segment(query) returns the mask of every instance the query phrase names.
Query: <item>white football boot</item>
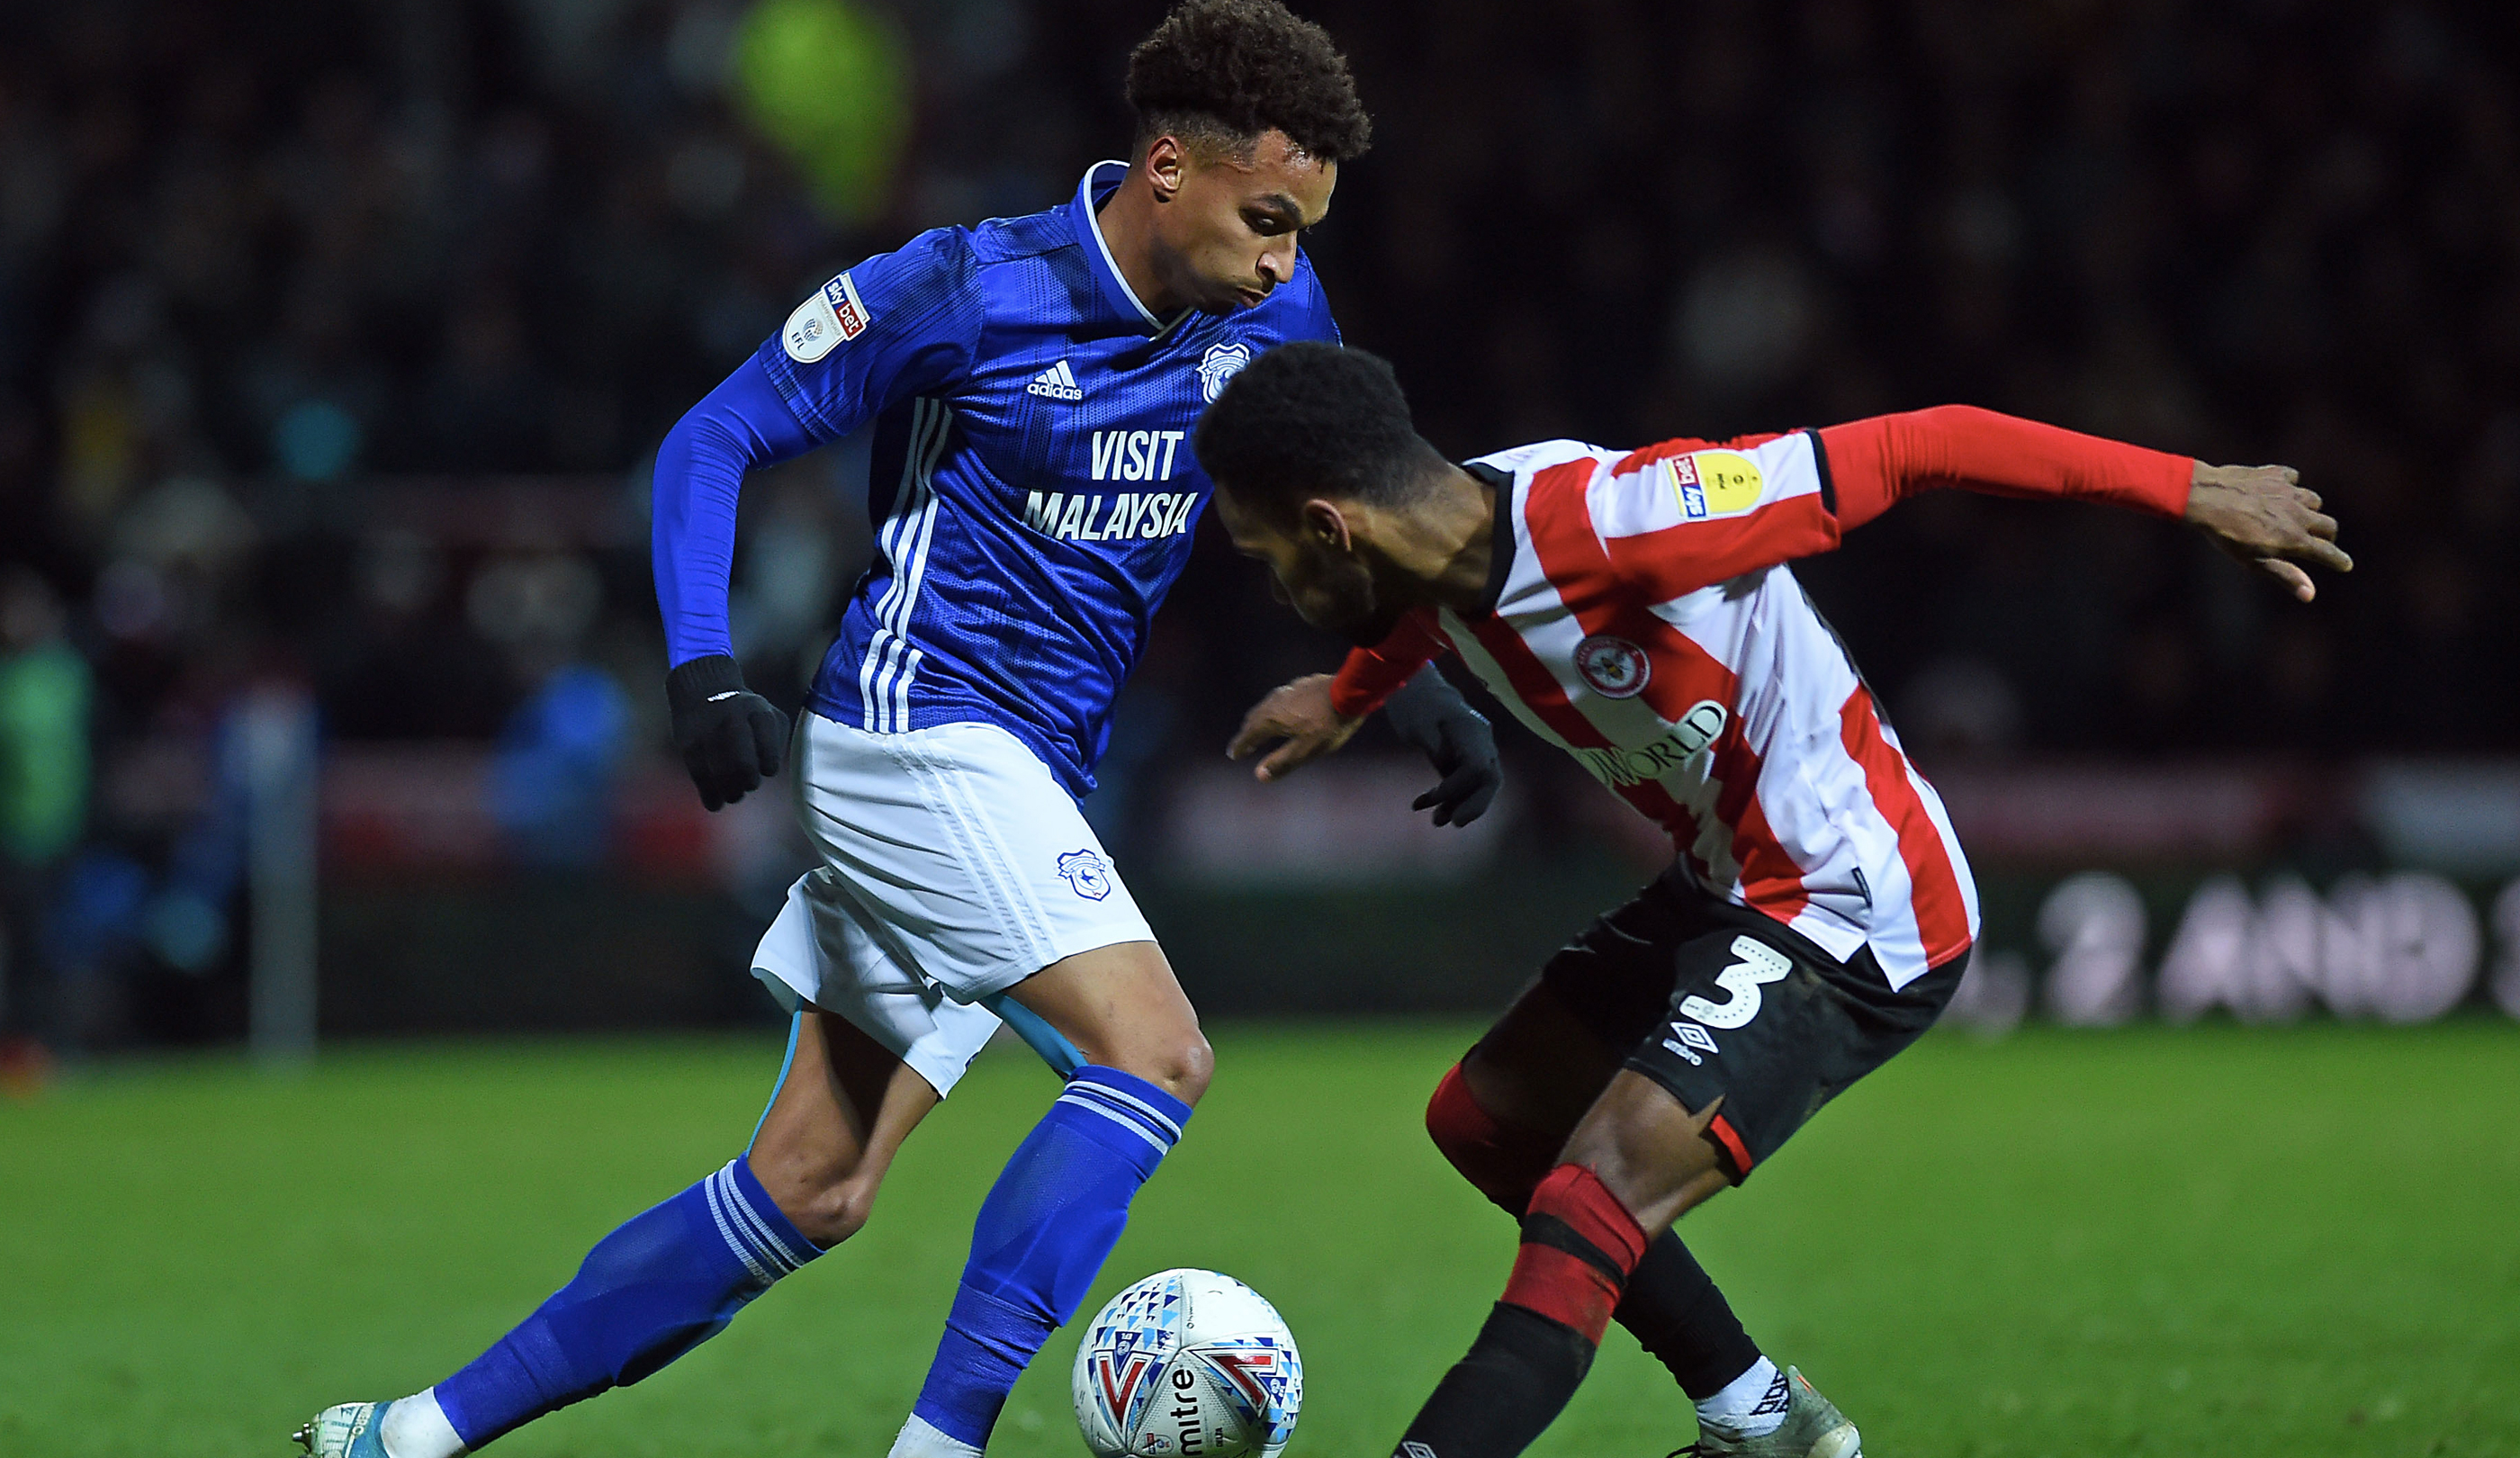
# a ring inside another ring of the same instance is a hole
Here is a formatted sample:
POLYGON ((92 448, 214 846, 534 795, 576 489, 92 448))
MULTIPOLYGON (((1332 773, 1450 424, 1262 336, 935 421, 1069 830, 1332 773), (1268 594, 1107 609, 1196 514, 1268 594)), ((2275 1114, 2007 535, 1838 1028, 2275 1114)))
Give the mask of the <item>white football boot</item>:
POLYGON ((1670 1458, 1862 1458, 1860 1434, 1856 1428, 1793 1367, 1784 1369, 1788 1385, 1788 1406, 1783 1422, 1771 1433, 1757 1436, 1732 1436, 1712 1429, 1702 1429, 1699 1440, 1674 1454, 1670 1458))
POLYGON ((360 1402, 338 1405, 325 1410, 294 1432, 293 1438, 309 1458, 387 1458, 381 1435, 383 1419, 390 1402, 360 1402))

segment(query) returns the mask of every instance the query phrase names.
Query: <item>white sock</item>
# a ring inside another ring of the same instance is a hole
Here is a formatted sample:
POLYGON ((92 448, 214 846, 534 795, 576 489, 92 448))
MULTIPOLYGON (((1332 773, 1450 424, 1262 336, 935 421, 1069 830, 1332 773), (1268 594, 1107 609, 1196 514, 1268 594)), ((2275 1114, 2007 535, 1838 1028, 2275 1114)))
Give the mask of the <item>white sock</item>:
POLYGON ((392 1403, 386 1410, 378 1435, 389 1458, 459 1458, 468 1451, 443 1412, 431 1389, 392 1403))
POLYGON ((914 1413, 908 1419, 891 1448, 889 1458, 981 1458, 981 1450, 945 1434, 914 1413))
POLYGON ((1701 1426, 1713 1426, 1733 1436, 1762 1436, 1775 1431, 1783 1422, 1789 1402, 1788 1380, 1770 1359, 1763 1355, 1750 1368, 1717 1393, 1695 1404, 1701 1426))

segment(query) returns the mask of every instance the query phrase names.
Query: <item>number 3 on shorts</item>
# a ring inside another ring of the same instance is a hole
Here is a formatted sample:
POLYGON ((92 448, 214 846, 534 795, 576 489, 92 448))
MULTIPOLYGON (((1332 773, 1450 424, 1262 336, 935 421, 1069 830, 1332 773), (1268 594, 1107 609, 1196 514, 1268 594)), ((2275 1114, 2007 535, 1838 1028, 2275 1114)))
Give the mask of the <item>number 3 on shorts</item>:
POLYGON ((1791 971, 1791 962, 1784 954, 1747 934, 1737 935, 1730 948, 1736 960, 1718 975, 1717 983, 1732 995, 1726 1003, 1714 1003, 1693 994, 1682 999, 1677 1011, 1712 1027, 1731 1029, 1741 1027, 1753 1020, 1764 1002, 1760 985, 1780 980, 1791 971))

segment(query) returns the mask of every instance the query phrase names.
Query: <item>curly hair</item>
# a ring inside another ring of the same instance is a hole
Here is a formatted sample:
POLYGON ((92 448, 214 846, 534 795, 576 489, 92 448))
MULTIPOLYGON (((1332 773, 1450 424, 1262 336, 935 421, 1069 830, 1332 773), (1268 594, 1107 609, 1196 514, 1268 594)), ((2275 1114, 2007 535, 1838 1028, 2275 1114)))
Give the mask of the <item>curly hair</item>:
POLYGON ((1403 505, 1419 494, 1444 458, 1415 431, 1405 396, 1389 363, 1369 351, 1303 340, 1269 349, 1232 379, 1218 400, 1208 407, 1193 433, 1192 450, 1209 476, 1237 500, 1282 518, 1309 495, 1331 495, 1386 507, 1403 505))
POLYGON ((1241 152, 1268 130, 1281 130, 1300 149, 1326 163, 1354 159, 1370 147, 1372 123, 1358 99, 1346 62, 1323 27, 1295 17, 1278 0, 1182 0, 1130 55, 1126 96, 1138 118, 1140 147, 1165 132, 1223 151, 1241 152))

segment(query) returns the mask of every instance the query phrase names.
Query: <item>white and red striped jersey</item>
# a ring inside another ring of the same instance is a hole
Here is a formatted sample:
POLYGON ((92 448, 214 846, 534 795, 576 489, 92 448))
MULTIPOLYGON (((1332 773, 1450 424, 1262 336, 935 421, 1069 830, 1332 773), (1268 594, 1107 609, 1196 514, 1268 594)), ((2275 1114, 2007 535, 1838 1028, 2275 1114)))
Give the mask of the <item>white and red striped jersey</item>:
POLYGON ((1353 656, 1332 689, 1341 712, 1364 713, 1426 659, 1453 650, 1532 731, 1571 752, 1595 778, 1665 829, 1700 886, 1776 918, 1843 961, 1868 945, 1895 988, 1964 953, 1977 934, 1978 907, 1972 877, 1937 794, 1911 763, 1842 646, 1783 563, 1836 547, 1842 532, 1922 486, 1960 484, 2001 492, 2103 498, 2174 515, 2183 509, 2191 462, 1983 412, 1951 407, 1810 432, 1719 443, 1681 439, 1627 453, 1565 440, 1529 445, 1469 463, 1499 493, 1485 611, 1418 610, 1385 645, 1353 656))

